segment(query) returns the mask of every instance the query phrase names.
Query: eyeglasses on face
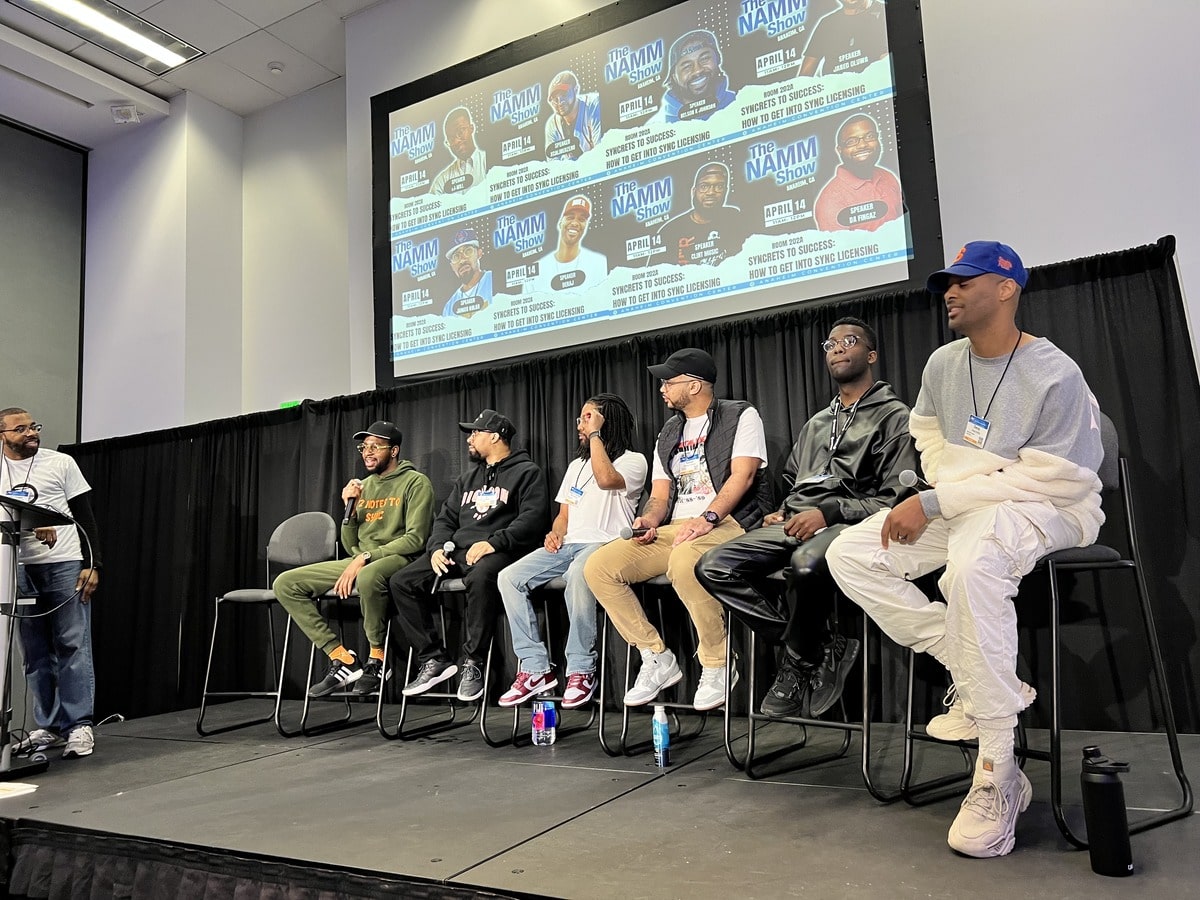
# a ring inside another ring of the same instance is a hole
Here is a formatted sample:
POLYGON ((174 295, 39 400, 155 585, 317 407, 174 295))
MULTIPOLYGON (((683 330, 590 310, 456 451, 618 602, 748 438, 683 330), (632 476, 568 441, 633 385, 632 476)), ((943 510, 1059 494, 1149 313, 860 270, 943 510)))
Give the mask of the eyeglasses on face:
POLYGON ((862 339, 855 335, 851 334, 839 339, 827 339, 820 344, 823 351, 827 353, 832 352, 838 345, 848 350, 857 345, 862 339))
POLYGON ((686 375, 681 377, 680 380, 666 379, 660 379, 660 388, 674 386, 684 384, 695 381, 700 381, 701 379, 686 375))
POLYGON ((840 146, 845 148, 849 148, 861 145, 876 143, 878 142, 878 134, 874 131, 869 133, 857 136, 848 136, 842 140, 840 146))
POLYGON ((358 443, 356 446, 357 451, 361 454, 370 452, 372 453, 377 451, 390 449, 391 445, 389 444, 367 443, 358 443))
POLYGON ((0 433, 14 433, 22 435, 28 432, 38 433, 42 431, 44 425, 37 423, 32 423, 27 425, 25 424, 19 425, 9 429, 3 429, 0 433))

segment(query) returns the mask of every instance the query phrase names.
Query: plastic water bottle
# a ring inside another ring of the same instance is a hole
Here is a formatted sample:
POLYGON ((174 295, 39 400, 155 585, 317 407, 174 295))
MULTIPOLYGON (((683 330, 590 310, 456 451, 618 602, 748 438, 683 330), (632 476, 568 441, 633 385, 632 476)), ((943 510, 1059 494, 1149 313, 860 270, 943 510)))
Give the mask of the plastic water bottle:
POLYGON ((556 739, 557 712, 554 701, 534 699, 532 706, 532 716, 531 720, 532 736, 532 743, 537 746, 549 746, 554 744, 556 739))
POLYGON ((1131 852, 1127 813, 1120 773, 1130 771, 1130 764, 1107 759, 1098 746, 1083 747, 1081 781, 1082 796, 1092 871, 1102 875, 1117 877, 1132 875, 1134 869, 1131 852))
POLYGON ((664 768, 670 766, 670 735, 668 719, 663 705, 655 705, 652 722, 652 734, 655 762, 657 767, 664 768))

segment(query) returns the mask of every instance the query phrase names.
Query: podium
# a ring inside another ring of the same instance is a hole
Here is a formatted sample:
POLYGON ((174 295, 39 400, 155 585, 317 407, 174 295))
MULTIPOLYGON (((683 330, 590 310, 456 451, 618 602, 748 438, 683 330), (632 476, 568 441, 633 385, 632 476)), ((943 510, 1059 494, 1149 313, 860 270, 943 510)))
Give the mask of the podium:
MULTIPOLYGON (((17 562, 21 532, 43 527, 75 526, 71 518, 55 510, 6 496, 0 496, 0 610, 11 616, 16 607, 17 581, 17 562)), ((0 625, 0 781, 45 771, 49 765, 44 757, 31 759, 13 758, 10 737, 10 715, 11 628, 7 622, 0 625)))

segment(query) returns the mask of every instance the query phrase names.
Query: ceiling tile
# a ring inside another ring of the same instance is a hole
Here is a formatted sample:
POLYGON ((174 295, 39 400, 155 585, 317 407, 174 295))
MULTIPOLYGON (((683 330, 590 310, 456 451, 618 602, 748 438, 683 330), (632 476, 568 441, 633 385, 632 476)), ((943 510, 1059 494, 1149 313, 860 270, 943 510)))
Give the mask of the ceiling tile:
POLYGON ((215 51, 257 30, 253 23, 214 0, 162 0, 141 13, 143 18, 178 38, 208 53, 215 51))
POLYGON ((68 52, 85 43, 81 38, 24 10, 6 3, 0 3, 0 22, 16 31, 33 38, 56 49, 68 52))
POLYGON ((315 4, 318 0, 218 0, 222 4, 258 25, 264 27, 271 25, 305 8, 315 4))
POLYGON ((383 0, 322 0, 323 4, 329 7, 338 14, 340 18, 344 19, 357 12, 380 3, 383 0))
POLYGON ((330 71, 265 31, 258 31, 213 54, 214 58, 286 96, 293 96, 338 77, 337 73, 330 71), (268 71, 267 64, 272 61, 281 62, 285 67, 279 75, 274 75, 268 71))
POLYGON ((267 87, 215 58, 206 56, 202 57, 171 72, 166 80, 184 89, 198 94, 239 115, 249 115, 285 98, 282 94, 267 87))
POLYGON ((157 78, 155 74, 90 43, 85 43, 72 53, 73 56, 115 76, 128 83, 137 86, 144 86, 157 78))
POLYGON ((268 32, 326 68, 341 75, 345 75, 345 28, 341 19, 324 4, 317 3, 269 27, 268 32))

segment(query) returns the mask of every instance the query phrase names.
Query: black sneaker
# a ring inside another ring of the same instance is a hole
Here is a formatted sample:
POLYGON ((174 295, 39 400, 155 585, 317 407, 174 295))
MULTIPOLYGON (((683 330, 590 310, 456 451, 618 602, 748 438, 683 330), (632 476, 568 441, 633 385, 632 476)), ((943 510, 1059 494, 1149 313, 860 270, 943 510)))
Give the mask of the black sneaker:
POLYGON ((390 677, 390 670, 385 673, 382 660, 372 657, 363 666, 363 673, 355 685, 354 690, 356 694, 365 695, 377 692, 380 688, 383 681, 390 677))
POLYGON ((350 664, 345 664, 338 660, 331 659, 328 671, 324 678, 310 688, 309 693, 310 697, 322 697, 343 688, 360 679, 363 674, 363 669, 358 663, 354 651, 348 651, 355 660, 350 664))
POLYGON ((469 702, 480 699, 484 692, 484 679, 480 668, 474 661, 467 659, 463 664, 457 695, 457 699, 464 702, 469 702))
POLYGON ((809 693, 813 670, 817 667, 813 664, 794 659, 785 652, 778 674, 761 705, 761 712, 765 715, 776 717, 789 717, 810 718, 809 693))
POLYGON ((436 657, 425 662, 414 679, 404 686, 401 693, 405 696, 413 696, 425 693, 438 684, 454 676, 458 670, 458 666, 446 659, 436 657))
POLYGON ((856 639, 848 639, 840 634, 835 636, 831 642, 825 646, 823 660, 814 670, 811 682, 810 704, 812 717, 819 717, 835 705, 842 695, 846 680, 858 657, 860 649, 860 641, 856 639))

